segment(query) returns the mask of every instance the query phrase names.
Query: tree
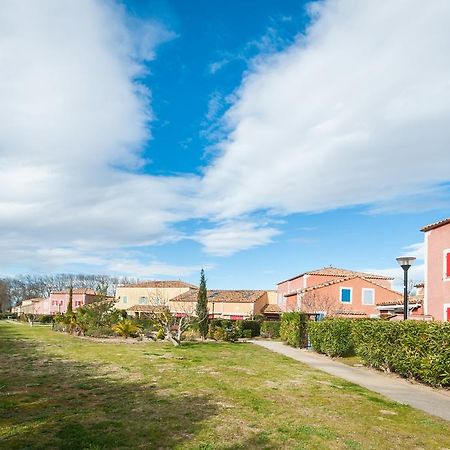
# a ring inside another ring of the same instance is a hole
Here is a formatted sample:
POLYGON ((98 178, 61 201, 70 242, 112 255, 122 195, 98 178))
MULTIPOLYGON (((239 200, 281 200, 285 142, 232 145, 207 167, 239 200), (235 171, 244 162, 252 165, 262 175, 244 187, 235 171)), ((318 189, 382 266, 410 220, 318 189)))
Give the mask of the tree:
POLYGON ((72 314, 73 312, 73 286, 74 285, 70 284, 69 291, 69 299, 67 309, 67 314, 72 314))
POLYGON ((339 302, 336 298, 326 294, 322 294, 312 291, 314 292, 308 292, 303 295, 296 307, 295 310, 311 314, 315 314, 322 313, 328 316, 333 316, 340 307, 339 302))
POLYGON ((174 313, 170 311, 170 305, 169 300, 166 295, 158 290, 150 292, 149 301, 150 307, 146 314, 163 331, 165 339, 172 343, 175 346, 179 346, 183 335, 194 322, 193 313, 193 307, 192 309, 187 305, 184 306, 182 312, 174 313))
POLYGON ((197 318, 198 320, 199 330, 202 340, 204 340, 208 334, 209 322, 208 304, 207 299, 207 295, 206 280, 204 271, 202 268, 200 279, 200 283, 197 300, 196 311, 197 318))

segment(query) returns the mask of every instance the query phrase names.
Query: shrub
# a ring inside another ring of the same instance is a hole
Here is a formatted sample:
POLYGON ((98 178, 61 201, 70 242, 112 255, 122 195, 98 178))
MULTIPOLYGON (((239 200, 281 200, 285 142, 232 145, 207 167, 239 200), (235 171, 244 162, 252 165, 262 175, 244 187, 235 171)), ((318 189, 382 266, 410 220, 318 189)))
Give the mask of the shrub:
MULTIPOLYGON (((250 332, 250 337, 260 336, 260 321, 256 320, 239 320, 235 322, 236 331, 242 335, 242 337, 247 337, 245 336, 244 336, 244 331, 249 330, 250 332)), ((247 336, 248 334, 249 333, 245 333, 247 336)))
POLYGON ((298 312, 288 312, 281 315, 280 335, 281 339, 286 342, 290 345, 296 347, 306 347, 307 343, 307 327, 308 317, 306 314, 298 312))
POLYGON ((330 319, 326 319, 318 322, 308 322, 308 332, 310 341, 314 350, 320 353, 324 353, 331 357, 340 356, 346 356, 354 354, 354 346, 352 336, 352 326, 353 322, 351 319, 341 318, 334 318, 330 319))
POLYGON ((280 321, 263 321, 261 325, 261 336, 262 336, 266 338, 279 338, 280 336, 280 325, 281 325, 280 321))
POLYGON ((141 328, 135 323, 131 320, 129 319, 125 319, 112 326, 112 330, 117 334, 126 338, 134 336, 136 336, 139 331, 141 331, 141 328))
POLYGON ((217 341, 224 341, 226 338, 226 333, 225 329, 220 327, 217 327, 212 330, 212 338, 217 341))
POLYGON ((51 315, 43 315, 39 317, 39 322, 45 324, 49 324, 53 322, 53 316, 51 315))
POLYGON ((12 313, 4 312, 5 313, 0 313, 0 320, 11 319, 17 319, 17 315, 16 313, 12 313))
POLYGON ((364 364, 383 370, 395 372, 405 377, 412 377, 435 386, 450 386, 450 323, 411 321, 393 321, 369 320, 355 321, 352 332, 356 353, 361 359, 364 364))
POLYGON ((86 330, 85 335, 87 336, 99 338, 104 337, 109 337, 113 335, 113 330, 109 327, 103 326, 105 327, 93 327, 86 330))
POLYGON ((242 338, 244 338, 249 339, 253 337, 252 334, 252 330, 250 329, 246 329, 242 330, 241 334, 242 338))
POLYGON ((165 336, 164 330, 163 329, 159 329, 156 335, 156 339, 160 340, 164 340, 165 336))

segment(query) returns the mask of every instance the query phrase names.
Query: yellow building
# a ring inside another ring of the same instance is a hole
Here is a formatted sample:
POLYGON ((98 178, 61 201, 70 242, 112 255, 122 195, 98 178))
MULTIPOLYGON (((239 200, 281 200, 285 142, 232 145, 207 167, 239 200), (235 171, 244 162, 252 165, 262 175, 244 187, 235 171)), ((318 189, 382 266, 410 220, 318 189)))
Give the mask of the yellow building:
MULTIPOLYGON (((247 319, 254 316, 263 314, 266 306, 276 300, 276 293, 271 291, 259 290, 207 290, 208 310, 211 318, 221 318, 235 320, 247 319)), ((182 314, 194 314, 196 307, 198 290, 191 290, 169 300, 170 309, 173 313, 182 314)))
POLYGON ((197 292, 197 287, 182 281, 177 280, 173 281, 148 281, 135 284, 119 285, 116 290, 116 299, 118 300, 115 306, 119 309, 126 310, 133 308, 133 313, 139 310, 138 306, 144 306, 148 305, 155 306, 167 305, 169 300, 182 294, 191 291, 197 292))

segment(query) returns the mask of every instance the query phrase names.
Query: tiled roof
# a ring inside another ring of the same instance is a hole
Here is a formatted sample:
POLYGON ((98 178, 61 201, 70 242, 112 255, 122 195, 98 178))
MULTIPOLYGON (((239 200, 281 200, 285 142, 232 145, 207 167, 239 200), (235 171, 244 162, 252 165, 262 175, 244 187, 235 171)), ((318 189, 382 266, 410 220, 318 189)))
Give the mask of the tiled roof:
POLYGON ((287 297, 308 292, 316 290, 322 288, 330 286, 344 282, 357 278, 359 278, 369 283, 391 292, 396 295, 400 297, 402 294, 379 284, 362 276, 357 275, 355 276, 350 276, 342 278, 338 278, 304 288, 302 289, 296 290, 290 293, 284 295, 284 297, 287 297))
MULTIPOLYGON (((78 294, 93 295, 97 295, 97 293, 95 290, 87 288, 75 288, 72 290, 73 294, 78 294)), ((53 291, 50 293, 54 294, 67 294, 69 293, 69 289, 63 289, 65 290, 53 291)))
POLYGON ((372 274, 361 272, 354 271, 345 269, 332 267, 332 266, 306 272, 285 280, 276 284, 279 284, 296 279, 304 275, 314 275, 331 276, 340 277, 359 276, 368 279, 393 280, 394 278, 378 274, 372 274))
POLYGON ((145 281, 137 283, 131 284, 123 284, 118 287, 132 288, 136 287, 143 288, 160 288, 158 289, 167 288, 183 288, 198 289, 198 287, 194 285, 184 282, 180 280, 156 280, 152 281, 145 281))
MULTIPOLYGON (((376 306, 382 306, 399 305, 403 305, 404 301, 403 297, 400 298, 394 299, 387 301, 382 302, 378 302, 377 301, 376 306)), ((408 300, 409 305, 410 304, 422 304, 423 302, 424 296, 422 295, 419 295, 415 296, 410 296, 408 300)))
POLYGON ((447 218, 433 223, 426 226, 421 229, 422 232, 426 232, 439 227, 446 225, 450 223, 450 218, 447 218))
POLYGON ((416 286, 414 287, 419 288, 423 288, 424 286, 424 282, 421 282, 414 285, 416 286))
POLYGON ((46 300, 46 298, 32 298, 28 299, 24 299, 23 301, 26 301, 34 303, 44 300, 46 300))
POLYGON ((262 313, 267 314, 280 314, 282 313, 281 309, 278 305, 274 304, 268 304, 264 306, 262 310, 262 313))
POLYGON ((168 308, 163 306, 149 305, 135 305, 125 310, 128 312, 143 312, 147 313, 162 312, 168 308))
MULTIPOLYGON (((207 296, 208 302, 227 303, 254 303, 263 295, 267 292, 263 290, 207 290, 207 296)), ((192 290, 168 300, 171 302, 197 302, 198 290, 192 290)))
POLYGON ((334 314, 338 316, 367 316, 367 313, 366 313, 362 311, 342 310, 339 310, 334 312, 334 314))

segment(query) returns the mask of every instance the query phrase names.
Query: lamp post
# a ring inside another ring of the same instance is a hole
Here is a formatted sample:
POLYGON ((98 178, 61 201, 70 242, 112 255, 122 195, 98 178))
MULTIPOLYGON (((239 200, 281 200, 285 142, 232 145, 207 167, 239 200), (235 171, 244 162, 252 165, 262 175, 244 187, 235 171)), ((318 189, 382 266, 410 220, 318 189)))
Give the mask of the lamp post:
POLYGON ((405 256, 401 256, 403 257, 397 257, 396 259, 399 264, 402 268, 404 272, 404 320, 408 320, 408 271, 411 266, 415 260, 417 258, 410 256, 411 257, 405 256))

